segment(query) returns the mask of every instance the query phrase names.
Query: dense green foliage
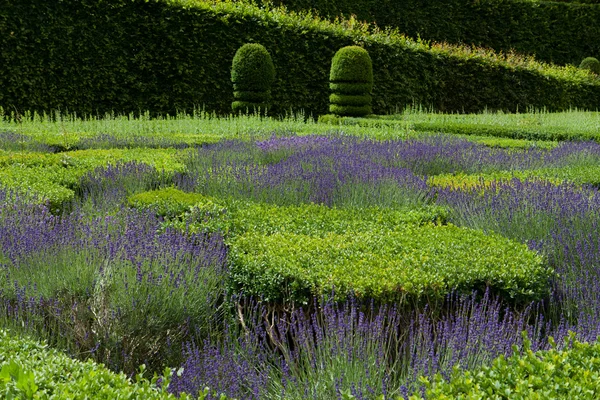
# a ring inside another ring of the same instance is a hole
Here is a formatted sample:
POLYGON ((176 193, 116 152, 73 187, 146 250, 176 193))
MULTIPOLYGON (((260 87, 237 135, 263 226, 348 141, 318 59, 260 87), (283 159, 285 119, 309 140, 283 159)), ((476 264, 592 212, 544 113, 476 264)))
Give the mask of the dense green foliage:
MULTIPOLYGON (((463 371, 456 369, 450 380, 446 381, 438 375, 431 384, 425 379, 428 386, 426 393, 426 399, 461 399, 465 400, 490 399, 597 399, 600 392, 600 344, 580 343, 571 336, 562 351, 554 347, 550 350, 534 352, 531 348, 531 341, 525 340, 524 350, 520 353, 516 348, 513 355, 508 358, 501 356, 490 365, 475 371, 463 371)), ((416 394, 411 399, 423 398, 416 394)))
MULTIPOLYGON (((213 203, 211 217, 198 220, 197 216, 200 209, 198 204, 189 214, 192 223, 192 229, 214 231, 218 230, 229 236, 237 236, 252 232, 261 235, 270 235, 278 233, 289 233, 319 237, 323 237, 331 233, 340 234, 351 232, 367 232, 385 229, 390 230, 400 229, 407 225, 420 225, 432 223, 439 224, 445 223, 447 216, 447 209, 436 206, 430 206, 419 208, 393 209, 376 207, 368 208, 331 208, 323 205, 311 204, 304 204, 296 206, 280 206, 264 203, 257 203, 242 201, 229 201, 226 207, 222 206, 217 202, 208 202, 204 200, 202 209, 207 210, 213 203)), ((181 221, 180 227, 185 227, 188 221, 181 221)))
POLYGON ((584 59, 583 59, 579 66, 579 68, 584 69, 586 69, 598 75, 600 75, 600 62, 597 58, 593 57, 588 57, 584 59))
POLYGON ((235 89, 245 91, 269 91, 275 76, 275 69, 270 55, 263 45, 256 43, 250 43, 244 45, 238 49, 233 59, 231 72, 232 74, 231 78, 235 89))
POLYGON ((559 64, 578 64, 580 60, 590 54, 600 54, 600 47, 598 22, 600 18, 600 7, 596 4, 576 4, 580 3, 598 3, 598 0, 584 0, 572 2, 501 0, 470 1, 466 0, 438 1, 408 0, 339 0, 334 2, 327 0, 277 0, 273 3, 284 5, 290 10, 315 10, 319 15, 332 18, 341 15, 348 17, 355 15, 357 19, 375 22, 381 27, 392 27, 412 37, 441 42, 472 44, 506 52, 514 51, 534 56, 538 59, 559 64))
MULTIPOLYGON (((575 68, 559 69, 512 57, 505 58, 483 51, 430 45, 409 40, 399 34, 374 32, 357 23, 332 24, 312 18, 288 15, 278 10, 267 10, 241 3, 222 3, 212 4, 190 0, 113 0, 100 2, 89 0, 67 0, 51 3, 41 0, 7 0, 0 11, 0 88, 0 105, 8 112, 31 110, 45 111, 60 109, 81 114, 149 110, 156 114, 202 107, 222 113, 230 113, 232 100, 231 62, 238 48, 246 43, 259 41, 269 50, 279 72, 273 85, 273 113, 283 113, 293 109, 317 115, 326 112, 328 104, 328 75, 331 59, 339 48, 359 43, 368 51, 373 61, 374 87, 373 112, 388 113, 412 103, 430 105, 439 110, 475 112, 484 108, 510 110, 530 106, 558 111, 573 106, 594 109, 600 102, 600 82, 575 68)), ((533 40, 554 35, 541 32, 531 35, 533 40)), ((597 40, 581 40, 576 43, 595 43, 597 40)), ((599 53, 588 48, 584 54, 599 53)), ((570 35, 569 46, 575 41, 570 35)), ((503 24, 512 19, 502 18, 503 24)), ((586 23, 577 22, 578 28, 586 23)))
POLYGON ((329 78, 330 82, 336 83, 341 82, 369 84, 373 84, 373 74, 372 61, 368 53, 364 48, 357 46, 346 46, 336 52, 332 60, 331 68, 329 78))
POLYGON ((367 51, 358 46, 348 46, 338 50, 333 58, 330 73, 330 88, 333 92, 329 97, 330 103, 329 111, 337 115, 344 116, 364 116, 372 113, 371 104, 372 101, 371 94, 373 82, 373 71, 371 59, 367 51))
POLYGON ((264 46, 257 43, 248 43, 239 48, 232 61, 231 78, 234 88, 234 100, 232 107, 234 113, 240 112, 264 110, 267 108, 270 97, 271 86, 275 78, 275 70, 271 56, 264 46))
MULTIPOLYGON (((61 353, 46 346, 30 340, 18 338, 10 335, 5 331, 0 331, 0 397, 7 399, 108 399, 126 398, 131 399, 175 399, 176 397, 157 387, 156 383, 158 377, 154 376, 151 380, 144 378, 142 372, 137 375, 135 383, 128 379, 124 373, 117 374, 90 360, 84 362, 76 361, 61 353)), ((166 370, 165 374, 168 379, 173 371, 166 370)), ((182 398, 186 399, 190 397, 184 394, 182 398)), ((163 384, 168 381, 163 380, 163 384)))
POLYGON ((275 233, 271 235, 261 235, 254 232, 234 238, 231 245, 231 277, 233 288, 246 295, 263 297, 267 301, 308 303, 313 296, 327 295, 333 291, 342 298, 352 293, 359 298, 371 298, 377 301, 397 301, 412 304, 426 299, 430 302, 444 298, 451 290, 470 291, 475 287, 488 285, 517 301, 541 297, 545 293, 547 280, 550 276, 540 257, 522 245, 495 235, 487 236, 480 232, 451 226, 426 225, 421 227, 409 225, 395 231, 332 233, 319 237, 288 233, 275 233))
POLYGON ((187 193, 171 187, 163 189, 144 192, 130 196, 128 200, 131 207, 142 209, 151 209, 155 211, 158 216, 163 216, 173 218, 191 211, 194 206, 205 208, 213 203, 211 200, 200 194, 194 193, 187 193))
POLYGON ((0 156, 0 185, 14 190, 20 194, 28 196, 38 202, 49 202, 50 206, 54 212, 73 199, 80 180, 86 174, 99 167, 132 161, 144 163, 154 166, 158 171, 163 171, 167 174, 182 170, 183 166, 178 159, 177 152, 173 149, 100 149, 96 150, 83 150, 59 153, 15 152, 0 156))

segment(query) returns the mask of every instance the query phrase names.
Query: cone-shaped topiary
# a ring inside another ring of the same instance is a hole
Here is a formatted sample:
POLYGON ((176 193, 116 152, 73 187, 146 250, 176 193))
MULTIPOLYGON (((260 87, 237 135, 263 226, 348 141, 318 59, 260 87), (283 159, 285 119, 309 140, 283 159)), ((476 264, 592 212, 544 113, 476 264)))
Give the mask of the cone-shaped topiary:
POLYGON ((370 94, 373 88, 373 71, 371 58, 366 50, 358 46, 348 46, 339 50, 333 58, 330 73, 330 88, 333 92, 330 96, 330 112, 337 115, 344 116, 364 116, 372 113, 371 105, 372 99, 370 94))
POLYGON ((264 46, 254 43, 244 45, 238 49, 233 59, 232 65, 231 76, 234 88, 234 101, 232 104, 232 108, 235 113, 240 111, 245 112, 250 111, 265 110, 268 106, 270 98, 270 91, 275 75, 275 69, 270 55, 264 46))
POLYGON ((593 57, 588 57, 583 60, 579 66, 580 69, 587 69, 596 74, 600 75, 600 61, 597 59, 593 57))

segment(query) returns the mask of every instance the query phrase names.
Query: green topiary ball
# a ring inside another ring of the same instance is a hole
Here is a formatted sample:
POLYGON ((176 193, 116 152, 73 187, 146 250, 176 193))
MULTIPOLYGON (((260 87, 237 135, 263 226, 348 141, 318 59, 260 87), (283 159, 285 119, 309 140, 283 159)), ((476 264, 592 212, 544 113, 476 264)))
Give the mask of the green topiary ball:
POLYGON ((348 46, 339 50, 333 58, 330 73, 330 88, 333 92, 330 96, 330 112, 337 115, 344 116, 364 116, 372 113, 371 106, 372 100, 370 94, 373 88, 373 71, 371 58, 366 50, 358 46, 348 46))
POLYGON ((348 46, 341 49, 334 55, 330 72, 330 82, 368 83, 373 84, 373 71, 371 58, 368 53, 364 48, 357 46, 348 46))
POLYGON ((589 70, 594 73, 600 75, 600 61, 597 59, 593 57, 588 57, 583 60, 579 66, 580 69, 585 69, 589 70))
POLYGON ((270 97, 270 90, 275 77, 275 71, 272 59, 265 47, 260 44, 253 43, 246 44, 239 48, 233 59, 231 73, 231 78, 234 88, 234 96, 235 100, 232 104, 232 108, 234 112, 242 111, 243 112, 249 111, 251 112, 260 109, 264 110, 270 97))

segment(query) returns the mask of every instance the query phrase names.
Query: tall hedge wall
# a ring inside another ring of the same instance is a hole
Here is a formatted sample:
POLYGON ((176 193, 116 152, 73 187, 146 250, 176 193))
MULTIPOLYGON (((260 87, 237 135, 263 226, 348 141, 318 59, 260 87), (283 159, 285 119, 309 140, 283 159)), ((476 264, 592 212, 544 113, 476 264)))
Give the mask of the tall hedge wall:
MULTIPOLYGON (((572 2, 554 2, 531 0, 329 0, 275 0, 275 4, 284 5, 291 10, 314 10, 323 17, 334 17, 342 14, 347 17, 353 14, 360 20, 375 22, 381 27, 395 27, 409 36, 440 42, 463 43, 492 48, 498 51, 509 51, 513 49, 517 52, 535 56, 540 60, 563 65, 568 64, 578 65, 587 56, 600 56, 600 4, 584 4, 572 2)), ((588 2, 598 2, 598 0, 584 0, 588 2)))
POLYGON ((530 106, 559 110, 573 106, 596 109, 600 103, 600 80, 582 72, 548 68, 542 65, 512 65, 484 55, 431 47, 407 40, 398 35, 368 34, 360 26, 353 29, 308 18, 293 17, 275 11, 267 12, 245 4, 209 4, 192 0, 3 0, 0 10, 0 105, 6 110, 29 110, 46 111, 54 109, 78 113, 133 112, 148 110, 157 113, 172 113, 197 106, 221 113, 229 113, 233 90, 230 78, 231 61, 237 49, 246 42, 260 42, 271 54, 278 74, 272 89, 274 112, 303 109, 308 113, 326 114, 328 106, 328 76, 332 57, 339 48, 358 43, 367 49, 373 61, 374 71, 373 112, 384 113, 414 102, 445 111, 477 111, 483 108, 513 110, 530 106))

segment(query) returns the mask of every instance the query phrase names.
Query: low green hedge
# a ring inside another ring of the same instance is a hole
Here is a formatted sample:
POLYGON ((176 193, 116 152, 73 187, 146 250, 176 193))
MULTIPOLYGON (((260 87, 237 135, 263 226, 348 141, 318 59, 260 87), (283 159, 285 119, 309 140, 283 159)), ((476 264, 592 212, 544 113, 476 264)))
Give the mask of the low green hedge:
POLYGON ((600 187, 600 166, 594 165, 585 165, 583 166, 569 166, 557 168, 550 168, 527 170, 504 171, 482 174, 442 174, 428 177, 428 184, 435 187, 463 188, 467 188, 497 181, 502 181, 507 182, 514 178, 524 181, 524 180, 539 179, 551 182, 557 184, 568 182, 578 185, 591 185, 596 187, 600 187))
MULTIPOLYGON (((167 222, 169 225, 181 228, 213 232, 219 231, 229 238, 249 233, 261 235, 270 235, 280 233, 287 233, 320 237, 324 237, 331 233, 342 234, 353 232, 368 232, 386 230, 393 231, 401 229, 407 225, 443 224, 447 221, 448 209, 438 206, 428 206, 421 208, 394 209, 374 207, 370 208, 331 208, 323 205, 311 204, 304 204, 297 206, 278 206, 270 204, 239 201, 220 202, 219 200, 203 196, 203 200, 190 209, 177 215, 182 218, 167 222)), ((152 195, 140 194, 136 198, 145 197, 152 203, 152 195)), ((181 211, 177 205, 172 209, 181 211)))
MULTIPOLYGON (((82 362, 71 359, 64 354, 33 341, 12 336, 5 331, 0 331, 0 397, 7 399, 50 399, 67 400, 102 399, 110 400, 117 399, 176 399, 177 397, 166 392, 166 385, 171 375, 171 370, 165 370, 166 380, 163 380, 163 390, 157 386, 157 375, 148 380, 139 372, 134 383, 122 373, 117 374, 110 371, 102 365, 90 361, 82 362)), ((189 399, 189 395, 183 394, 179 399, 189 399)))
POLYGON ((228 219, 223 221, 223 231, 236 235, 252 232, 252 234, 267 235, 287 233, 320 237, 324 237, 331 233, 340 234, 346 234, 352 232, 368 232, 382 230, 394 230, 401 229, 407 225, 421 225, 431 223, 441 224, 446 222, 447 216, 447 210, 441 207, 426 207, 419 209, 407 209, 395 210, 387 208, 330 208, 324 205, 308 204, 281 207, 263 203, 253 203, 235 202, 228 207, 228 219))
MULTIPOLYGON (((421 378, 426 387, 426 398, 444 400, 523 399, 569 399, 592 400, 600 398, 600 343, 591 344, 577 342, 572 334, 565 342, 565 349, 560 350, 553 346, 552 350, 533 352, 527 339, 524 350, 520 353, 516 348, 513 355, 507 358, 500 356, 490 365, 474 371, 463 371, 457 368, 447 382, 438 375, 431 382, 425 378, 421 378)), ((423 399, 420 395, 410 396, 411 400, 423 399)))
POLYGON ((128 198, 128 202, 131 207, 142 209, 154 209, 157 215, 171 218, 175 218, 191 211, 195 207, 202 209, 210 207, 214 204, 212 200, 200 194, 194 193, 187 193, 171 187, 162 189, 144 192, 133 195, 128 198))
POLYGON ((567 131, 563 129, 543 127, 521 127, 476 124, 460 123, 415 122, 410 124, 412 129, 419 131, 428 131, 452 134, 490 136, 518 139, 546 141, 589 140, 600 141, 600 135, 598 132, 584 131, 567 131))
POLYGON ((118 163, 135 162, 145 163, 168 175, 178 171, 183 171, 184 166, 180 160, 182 150, 168 149, 97 149, 93 150, 83 150, 60 153, 40 153, 28 152, 8 153, 0 156, 0 185, 7 188, 28 196, 35 202, 49 202, 51 209, 55 210, 73 199, 75 195, 74 191, 78 186, 82 177, 96 168, 118 163))
POLYGON ((60 209, 62 205, 74 199, 75 193, 72 189, 65 186, 62 182, 69 181, 76 178, 78 170, 73 174, 64 168, 57 166, 40 166, 28 167, 21 164, 14 164, 0 169, 0 186, 8 189, 17 194, 24 196, 30 201, 34 203, 47 203, 52 211, 56 211, 60 209))
POLYGON ((501 237, 450 225, 446 226, 425 225, 421 226, 408 225, 396 231, 354 232, 343 234, 330 233, 319 237, 284 232, 267 235, 250 232, 232 239, 230 253, 232 289, 245 295, 280 303, 308 303, 313 296, 327 295, 333 292, 341 299, 352 293, 359 298, 372 298, 380 302, 396 301, 413 303, 426 299, 430 302, 441 299, 453 290, 470 292, 475 288, 491 287, 513 301, 538 299, 546 293, 548 280, 551 275, 540 256, 528 250, 526 246, 501 237))

